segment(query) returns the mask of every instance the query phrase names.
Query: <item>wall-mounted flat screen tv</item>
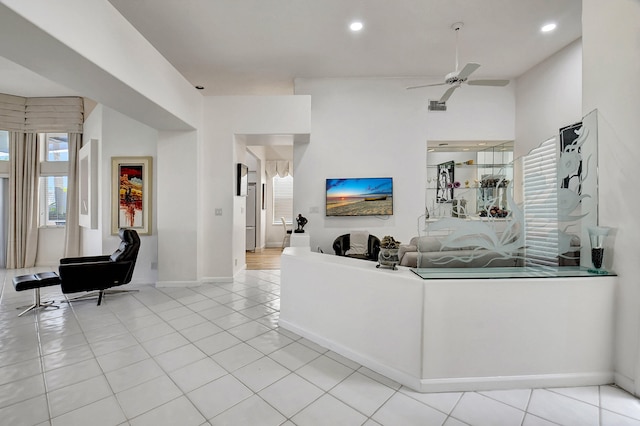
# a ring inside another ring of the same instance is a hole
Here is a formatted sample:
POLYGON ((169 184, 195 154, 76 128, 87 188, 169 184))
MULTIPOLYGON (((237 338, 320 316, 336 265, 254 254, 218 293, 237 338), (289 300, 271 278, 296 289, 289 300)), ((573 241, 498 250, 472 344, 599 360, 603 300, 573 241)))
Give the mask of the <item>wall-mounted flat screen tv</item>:
POLYGON ((237 163, 237 170, 236 191, 236 195, 241 196, 247 196, 248 186, 248 166, 241 163, 237 163))
POLYGON ((326 216, 368 216, 393 215, 393 180, 390 176, 382 178, 356 178, 326 179, 326 216))

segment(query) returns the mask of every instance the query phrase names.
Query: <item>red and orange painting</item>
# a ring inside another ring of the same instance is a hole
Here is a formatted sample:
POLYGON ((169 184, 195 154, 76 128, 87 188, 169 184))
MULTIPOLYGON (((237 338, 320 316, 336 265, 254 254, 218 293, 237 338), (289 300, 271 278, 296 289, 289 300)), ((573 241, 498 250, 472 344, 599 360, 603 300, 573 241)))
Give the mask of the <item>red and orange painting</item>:
POLYGON ((144 165, 129 165, 123 164, 119 166, 118 176, 119 174, 119 215, 118 220, 120 228, 143 228, 145 224, 143 212, 144 200, 144 165))
POLYGON ((134 228, 139 235, 151 235, 152 231, 151 223, 152 195, 152 157, 111 157, 112 177, 111 190, 112 194, 111 233, 116 236, 121 228, 134 228))

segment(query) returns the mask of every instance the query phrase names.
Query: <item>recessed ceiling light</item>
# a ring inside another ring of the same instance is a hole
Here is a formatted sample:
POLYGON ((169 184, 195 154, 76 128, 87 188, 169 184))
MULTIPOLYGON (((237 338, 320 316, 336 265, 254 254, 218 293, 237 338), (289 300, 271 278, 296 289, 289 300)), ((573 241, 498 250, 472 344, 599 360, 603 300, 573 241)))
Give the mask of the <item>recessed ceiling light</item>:
POLYGON ((355 32, 359 31, 363 29, 363 23, 359 21, 353 21, 349 26, 350 30, 354 32, 355 32))
POLYGON ((469 151, 469 148, 463 148, 463 151, 469 151))
POLYGON ((556 24, 554 23, 548 23, 541 27, 541 31, 544 32, 548 32, 552 31, 556 28, 556 24))
POLYGON ((478 143, 478 146, 484 146, 488 143, 484 142, 480 142, 482 143, 478 143))
POLYGON ((433 148, 431 148, 426 151, 428 152, 433 152, 436 150, 433 148))
POLYGON ((204 90, 205 87, 200 85, 196 85, 195 88, 199 90, 204 90))

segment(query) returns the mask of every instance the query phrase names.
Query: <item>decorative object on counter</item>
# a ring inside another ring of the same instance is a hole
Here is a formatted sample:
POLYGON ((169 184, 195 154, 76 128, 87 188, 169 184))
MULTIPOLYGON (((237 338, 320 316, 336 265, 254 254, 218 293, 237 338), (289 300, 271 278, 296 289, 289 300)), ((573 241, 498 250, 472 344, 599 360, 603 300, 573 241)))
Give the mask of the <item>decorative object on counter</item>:
POLYGON ((489 176, 483 176, 481 183, 481 188, 505 188, 509 185, 510 181, 506 179, 501 175, 491 175, 489 176))
POLYGON ((467 203, 466 199, 463 198, 459 199, 454 198, 453 200, 452 209, 452 217, 462 218, 463 219, 467 217, 467 211, 466 209, 467 203))
POLYGON ((481 217, 504 218, 508 216, 509 216, 509 211, 504 209, 502 209, 498 206, 492 206, 487 209, 484 209, 480 211, 479 216, 481 217))
POLYGON ((591 256, 594 267, 588 270, 590 273, 601 274, 608 274, 606 270, 601 269, 602 267, 604 256, 604 241, 611 228, 595 226, 596 227, 589 227, 588 231, 590 239, 591 249, 591 256))
POLYGON ((296 220, 297 222, 297 229, 293 231, 295 232, 293 233, 304 233, 304 227, 308 222, 308 220, 300 214, 299 213, 296 220))
POLYGON ((465 188, 469 188, 470 187, 469 184, 470 183, 469 180, 465 180, 465 188))
POLYGON ((401 242, 397 241, 391 236, 384 236, 380 243, 380 251, 378 255, 378 263, 375 267, 385 266, 389 267, 393 270, 397 270, 396 266, 399 262, 398 252, 401 242))

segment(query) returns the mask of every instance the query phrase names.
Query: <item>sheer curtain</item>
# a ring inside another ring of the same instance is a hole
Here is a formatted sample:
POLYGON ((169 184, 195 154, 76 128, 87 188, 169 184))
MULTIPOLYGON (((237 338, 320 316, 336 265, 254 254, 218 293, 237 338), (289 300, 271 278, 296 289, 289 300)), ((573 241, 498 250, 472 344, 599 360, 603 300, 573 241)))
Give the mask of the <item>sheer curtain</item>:
POLYGON ((40 164, 39 159, 39 150, 36 133, 30 133, 10 132, 10 161, 9 194, 10 198, 8 239, 7 252, 7 268, 24 268, 34 266, 37 252, 38 230, 38 184, 40 164))
POLYGON ((67 198, 64 257, 75 257, 80 255, 80 238, 79 215, 79 164, 78 159, 79 151, 82 145, 82 134, 76 133, 69 133, 68 142, 68 169, 67 198))

